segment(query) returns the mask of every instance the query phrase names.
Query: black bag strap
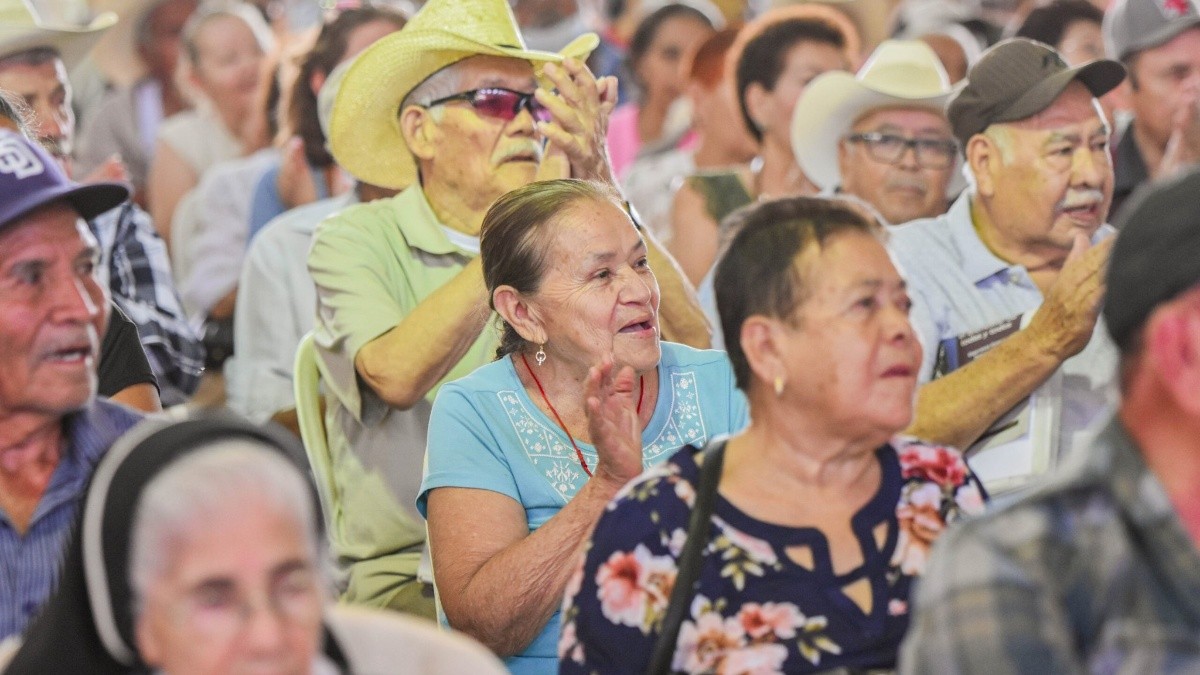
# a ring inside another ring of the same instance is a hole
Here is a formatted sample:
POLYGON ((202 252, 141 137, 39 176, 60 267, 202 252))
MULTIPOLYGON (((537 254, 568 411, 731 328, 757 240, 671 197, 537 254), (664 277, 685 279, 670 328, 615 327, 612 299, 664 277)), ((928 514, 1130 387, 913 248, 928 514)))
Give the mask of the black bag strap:
POLYGON ((646 673, 656 675, 667 675, 672 672, 671 667, 680 628, 687 613, 702 564, 702 554, 708 543, 712 516, 722 469, 726 442, 722 439, 708 444, 703 451, 703 458, 696 489, 695 501, 690 517, 685 545, 677 563, 677 577, 667 606, 659 635, 646 673))

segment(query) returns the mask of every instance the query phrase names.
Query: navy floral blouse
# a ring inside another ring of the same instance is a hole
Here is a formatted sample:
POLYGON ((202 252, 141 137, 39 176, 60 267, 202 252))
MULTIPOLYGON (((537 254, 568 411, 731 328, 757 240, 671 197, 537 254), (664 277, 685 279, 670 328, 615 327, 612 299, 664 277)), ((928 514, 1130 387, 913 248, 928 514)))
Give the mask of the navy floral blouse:
MULTIPOLYGON (((899 438, 877 450, 883 478, 878 493, 853 517, 852 526, 864 553, 863 565, 843 575, 834 573, 825 537, 818 529, 786 527, 753 519, 718 494, 697 590, 680 630, 672 670, 690 673, 803 673, 838 668, 891 668, 907 626, 911 581, 923 571, 931 544, 951 520, 983 511, 984 491, 957 451, 899 438), (871 588, 869 606, 864 609, 843 590, 850 586, 861 588, 864 582, 871 588), (798 563, 784 551, 805 549, 811 554, 798 563)), ((626 487, 599 520, 582 564, 568 584, 559 649, 560 673, 642 673, 649 662, 676 575, 676 561, 683 547, 698 474, 695 449, 688 446, 626 487)))

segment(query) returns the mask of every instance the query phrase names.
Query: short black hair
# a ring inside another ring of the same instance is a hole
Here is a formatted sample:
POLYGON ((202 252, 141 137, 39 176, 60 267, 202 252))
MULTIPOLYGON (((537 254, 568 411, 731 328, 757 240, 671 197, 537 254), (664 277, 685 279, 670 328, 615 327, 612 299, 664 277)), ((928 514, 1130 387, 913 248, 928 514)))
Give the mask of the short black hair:
POLYGON ((715 267, 714 288, 726 350, 734 371, 738 388, 747 393, 753 376, 740 342, 741 327, 749 317, 757 315, 785 319, 793 317, 809 293, 796 261, 811 246, 821 247, 833 236, 846 232, 857 232, 881 238, 882 227, 868 211, 848 200, 811 197, 795 197, 760 202, 734 214, 742 221, 741 228, 715 267))

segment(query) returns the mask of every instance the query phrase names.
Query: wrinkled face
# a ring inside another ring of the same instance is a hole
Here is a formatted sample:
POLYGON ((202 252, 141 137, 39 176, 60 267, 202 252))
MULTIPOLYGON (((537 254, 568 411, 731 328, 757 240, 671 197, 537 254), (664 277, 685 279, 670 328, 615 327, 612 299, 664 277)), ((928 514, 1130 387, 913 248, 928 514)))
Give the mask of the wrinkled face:
POLYGON ((848 232, 832 236, 820 249, 812 247, 800 257, 801 279, 812 290, 797 312, 796 320, 783 328, 782 358, 788 369, 784 398, 808 416, 823 421, 828 428, 851 437, 879 437, 879 443, 907 426, 911 419, 918 372, 922 356, 921 347, 908 318, 910 300, 903 281, 881 243, 866 233, 848 232))
POLYGON ((792 46, 788 52, 783 71, 766 98, 762 119, 758 120, 763 129, 764 138, 768 136, 790 149, 790 126, 795 105, 808 83, 824 72, 835 70, 847 70, 849 66, 842 52, 826 42, 803 41, 792 46))
POLYGON ((181 34, 186 21, 195 10, 199 0, 168 0, 157 5, 147 18, 147 29, 149 34, 144 43, 138 46, 139 54, 155 78, 164 82, 170 82, 175 72, 182 46, 181 34))
POLYGON ((1053 104, 1033 118, 1002 126, 1002 135, 1007 136, 1008 154, 990 173, 994 186, 994 205, 991 216, 997 230, 995 234, 1009 245, 1030 254, 1041 254, 1061 259, 1070 249, 1077 232, 1091 237, 1104 221, 1112 198, 1113 173, 1109 149, 1109 131, 1095 100, 1082 84, 1075 82, 1068 86, 1053 104))
POLYGON ((1070 66, 1075 67, 1094 60, 1104 58, 1106 54, 1101 25, 1092 21, 1082 20, 1072 21, 1066 28, 1056 48, 1070 66))
POLYGON ((150 584, 135 628, 139 652, 149 665, 172 675, 302 675, 311 672, 312 662, 320 646, 322 600, 313 554, 300 523, 264 499, 250 496, 194 524, 170 553, 172 560, 165 574, 150 584))
POLYGON ((195 69, 195 81, 204 93, 220 110, 251 111, 257 99, 262 73, 263 52, 250 27, 241 19, 230 16, 220 15, 208 20, 197 33, 195 40, 198 50, 199 59, 195 69))
POLYGON ((545 346, 548 356, 583 370, 599 363, 604 356, 611 355, 615 364, 631 366, 640 373, 656 367, 660 357, 658 314, 660 289, 648 263, 645 243, 625 213, 611 202, 582 201, 571 207, 552 227, 554 238, 549 244, 548 266, 537 292, 531 300, 531 311, 540 321, 546 337, 545 346))
POLYGON ((63 162, 70 156, 75 128, 75 119, 71 104, 71 90, 65 67, 60 59, 55 58, 38 65, 11 63, 0 68, 0 89, 10 92, 21 98, 33 113, 32 125, 38 141, 53 155, 63 162))
POLYGON ((95 393, 100 337, 104 334, 108 313, 108 298, 93 276, 98 249, 90 231, 73 210, 62 204, 41 209, 0 231, 0 374, 0 413, 31 413, 55 418, 83 407, 95 393))
POLYGON ((1138 128, 1148 135, 1159 147, 1164 147, 1171 135, 1175 117, 1182 108, 1200 98, 1200 26, 1186 31, 1159 47, 1146 50, 1136 56, 1131 65, 1131 102, 1138 128))
POLYGON ((919 218, 932 217, 944 212, 947 204, 946 193, 952 172, 958 169, 957 151, 951 151, 950 155, 936 148, 953 149, 953 140, 948 122, 942 114, 926 108, 889 108, 870 112, 853 125, 848 136, 867 134, 866 140, 855 142, 843 139, 839 145, 839 163, 844 191, 859 197, 872 204, 889 223, 900 224, 919 218), (924 146, 905 147, 894 161, 885 161, 880 158, 893 156, 891 147, 897 145, 896 138, 935 142, 924 146))
POLYGON ((711 27, 695 18, 687 16, 676 16, 664 21, 659 27, 649 47, 635 67, 639 85, 646 90, 645 97, 668 101, 680 95, 683 78, 682 61, 685 56, 695 50, 699 44, 714 32, 711 27))
MULTIPOLYGON (((481 212, 503 194, 533 181, 542 157, 541 139, 529 110, 523 109, 510 121, 478 114, 466 101, 455 101, 440 106, 440 117, 431 113, 436 153, 423 177, 425 184, 433 182, 446 186, 454 198, 469 201, 481 212)), ((532 66, 526 61, 504 57, 476 56, 460 62, 460 92, 496 87, 532 94, 536 87, 532 66)))

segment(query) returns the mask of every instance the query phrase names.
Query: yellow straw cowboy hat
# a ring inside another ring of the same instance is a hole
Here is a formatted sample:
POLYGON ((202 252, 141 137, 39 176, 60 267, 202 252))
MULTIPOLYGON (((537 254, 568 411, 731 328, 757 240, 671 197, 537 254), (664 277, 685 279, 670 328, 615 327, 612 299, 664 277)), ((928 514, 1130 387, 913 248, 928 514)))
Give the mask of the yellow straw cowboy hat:
POLYGON ((63 0, 43 0, 36 2, 29 0, 0 0, 0 58, 39 47, 50 47, 57 51, 68 70, 79 63, 87 54, 103 33, 117 22, 117 16, 109 11, 93 17, 85 4, 63 0))
POLYGON ((360 54, 349 68, 335 100, 330 128, 330 147, 342 166, 360 180, 383 187, 402 188, 416 182, 417 168, 399 128, 399 107, 404 98, 423 81, 446 66, 475 55, 489 55, 522 59, 531 62, 540 79, 540 66, 547 62, 559 62, 566 58, 585 58, 600 42, 594 33, 584 34, 570 43, 559 53, 528 50, 520 34, 516 21, 506 0, 429 0, 400 31, 379 40, 360 54))
MULTIPOLYGON (((802 170, 818 187, 828 190, 841 183, 838 156, 838 144, 855 122, 870 110, 891 107, 929 108, 942 115, 946 103, 955 90, 935 52, 922 41, 889 40, 882 43, 856 74, 840 71, 824 73, 816 78, 805 88, 794 110, 791 129, 793 151, 802 170)), ((950 197, 961 191, 966 183, 960 170, 953 170, 947 192, 950 197)))

